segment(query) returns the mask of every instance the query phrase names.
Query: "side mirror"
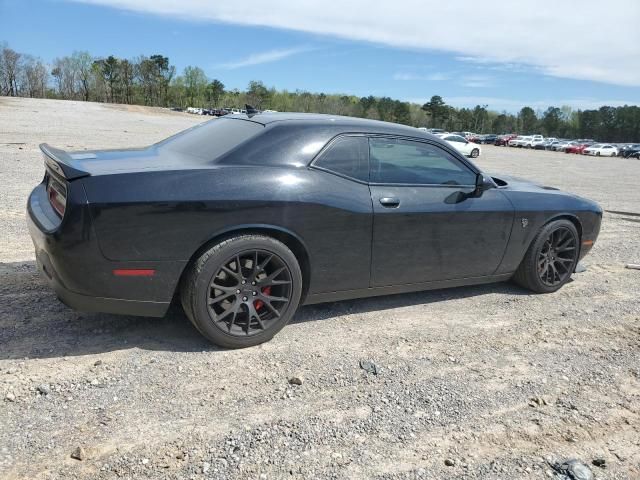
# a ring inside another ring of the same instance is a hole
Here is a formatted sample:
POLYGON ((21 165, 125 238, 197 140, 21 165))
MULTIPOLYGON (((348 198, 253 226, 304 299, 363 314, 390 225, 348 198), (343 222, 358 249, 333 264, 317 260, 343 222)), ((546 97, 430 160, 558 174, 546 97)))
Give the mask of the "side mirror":
POLYGON ((493 181, 490 177, 485 177, 484 174, 480 173, 476 175, 475 189, 473 193, 472 191, 472 196, 476 197, 480 197, 486 191, 490 189, 495 188, 495 185, 493 181))
POLYGON ((456 191, 452 192, 449 196, 445 198, 445 203, 452 204, 460 203, 470 198, 480 198, 485 191, 497 187, 490 177, 486 177, 481 173, 476 175, 475 188, 471 192, 456 191))

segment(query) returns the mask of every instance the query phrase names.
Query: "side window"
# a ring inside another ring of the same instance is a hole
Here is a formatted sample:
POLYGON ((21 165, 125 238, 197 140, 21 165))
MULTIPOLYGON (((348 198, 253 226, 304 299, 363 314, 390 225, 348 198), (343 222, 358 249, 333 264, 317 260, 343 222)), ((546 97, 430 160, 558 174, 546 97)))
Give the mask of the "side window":
POLYGON ((371 174, 370 181, 376 183, 447 185, 475 185, 475 174, 463 164, 447 152, 433 145, 407 140, 388 138, 369 138, 371 174))
POLYGON ((359 180, 365 181, 369 181, 368 148, 367 138, 362 136, 342 136, 332 142, 329 146, 313 164, 320 168, 359 180))

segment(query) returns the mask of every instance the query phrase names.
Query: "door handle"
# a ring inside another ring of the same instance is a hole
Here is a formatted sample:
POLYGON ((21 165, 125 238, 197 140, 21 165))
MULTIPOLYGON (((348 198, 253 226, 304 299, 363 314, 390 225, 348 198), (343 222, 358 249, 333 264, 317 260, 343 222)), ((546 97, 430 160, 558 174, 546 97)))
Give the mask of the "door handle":
POLYGON ((400 203, 400 200, 396 197, 383 197, 379 199, 379 201, 382 206, 386 208, 395 208, 399 207, 400 203))

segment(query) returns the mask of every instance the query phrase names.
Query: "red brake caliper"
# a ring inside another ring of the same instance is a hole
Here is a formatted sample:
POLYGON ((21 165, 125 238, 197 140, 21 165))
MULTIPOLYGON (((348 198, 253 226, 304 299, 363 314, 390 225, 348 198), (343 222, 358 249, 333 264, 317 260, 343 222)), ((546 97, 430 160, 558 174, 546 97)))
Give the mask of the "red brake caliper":
MULTIPOLYGON (((264 304, 265 303, 261 300, 256 300, 254 304, 257 311, 263 308, 264 304)), ((265 295, 270 295, 271 293, 271 286, 266 286, 260 291, 265 295)))

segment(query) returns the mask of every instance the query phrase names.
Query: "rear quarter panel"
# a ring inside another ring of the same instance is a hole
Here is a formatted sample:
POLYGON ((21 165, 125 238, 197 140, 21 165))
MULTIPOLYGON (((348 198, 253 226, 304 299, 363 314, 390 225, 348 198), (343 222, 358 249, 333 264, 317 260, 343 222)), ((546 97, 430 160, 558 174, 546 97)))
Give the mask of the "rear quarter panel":
POLYGON ((197 170, 137 173, 88 177, 85 181, 88 200, 101 251, 107 259, 122 261, 180 261, 186 264, 201 247, 219 236, 244 228, 275 228, 288 232, 302 240, 311 264, 309 293, 368 287, 370 263, 372 208, 369 187, 331 174, 306 168, 280 167, 231 167, 227 166, 197 170))

